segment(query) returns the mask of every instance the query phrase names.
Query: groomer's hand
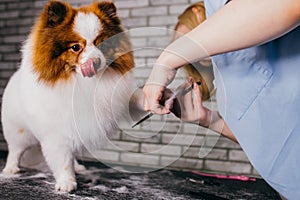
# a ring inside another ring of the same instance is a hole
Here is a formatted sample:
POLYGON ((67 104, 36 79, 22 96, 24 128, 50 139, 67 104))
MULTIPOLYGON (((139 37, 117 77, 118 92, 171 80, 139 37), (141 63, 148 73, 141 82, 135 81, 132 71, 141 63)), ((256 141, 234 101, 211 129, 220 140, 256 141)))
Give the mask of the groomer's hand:
POLYGON ((144 95, 144 108, 146 111, 150 111, 157 114, 165 114, 170 113, 171 104, 168 104, 164 106, 160 102, 164 101, 163 100, 163 96, 165 92, 166 86, 172 82, 176 74, 176 70, 160 64, 156 63, 153 68, 151 73, 143 89, 144 95))
POLYGON ((190 84, 193 84, 193 90, 185 95, 183 96, 179 96, 174 103, 174 104, 171 110, 175 115, 183 121, 197 124, 204 127, 209 127, 209 124, 211 120, 211 111, 204 107, 202 102, 201 93, 198 84, 196 83, 190 78, 189 80, 190 84))

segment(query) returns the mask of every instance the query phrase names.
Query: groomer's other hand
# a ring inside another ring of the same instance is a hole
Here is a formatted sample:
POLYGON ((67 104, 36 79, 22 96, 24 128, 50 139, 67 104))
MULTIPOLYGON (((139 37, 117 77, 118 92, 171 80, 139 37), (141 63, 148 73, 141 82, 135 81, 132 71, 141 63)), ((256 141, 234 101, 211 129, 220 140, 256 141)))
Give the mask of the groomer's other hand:
POLYGON ((185 95, 177 98, 171 110, 175 115, 183 121, 197 124, 204 127, 208 127, 210 122, 210 115, 211 111, 204 107, 202 102, 201 93, 197 84, 190 78, 189 82, 194 85, 193 86, 193 90, 185 95))

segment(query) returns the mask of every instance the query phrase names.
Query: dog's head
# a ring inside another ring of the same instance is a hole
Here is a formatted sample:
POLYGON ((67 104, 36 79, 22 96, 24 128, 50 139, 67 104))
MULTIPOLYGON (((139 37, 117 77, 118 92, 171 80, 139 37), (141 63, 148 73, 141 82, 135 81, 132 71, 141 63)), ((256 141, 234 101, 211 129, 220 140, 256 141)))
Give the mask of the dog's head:
POLYGON ((77 72, 81 72, 83 76, 91 77, 97 73, 97 71, 103 69, 109 62, 109 66, 114 68, 121 73, 125 73, 133 67, 133 58, 130 43, 124 33, 121 38, 114 36, 123 32, 120 19, 118 18, 115 5, 110 2, 95 2, 91 5, 78 8, 74 8, 69 4, 65 2, 51 0, 47 4, 41 14, 32 32, 33 46, 33 71, 38 74, 38 79, 46 83, 53 84, 60 80, 68 80, 71 76, 77 72), (113 37, 116 38, 109 42, 104 42, 113 37))

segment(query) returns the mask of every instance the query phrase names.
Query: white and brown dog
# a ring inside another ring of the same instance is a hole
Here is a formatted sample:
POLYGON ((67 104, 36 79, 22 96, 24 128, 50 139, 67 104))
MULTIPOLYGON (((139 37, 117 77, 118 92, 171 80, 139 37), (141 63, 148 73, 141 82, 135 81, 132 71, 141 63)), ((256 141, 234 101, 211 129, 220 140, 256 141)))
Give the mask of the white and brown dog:
POLYGON ((2 119, 4 135, 8 145, 9 152, 6 165, 2 172, 12 174, 19 172, 19 163, 20 157, 25 150, 34 145, 40 145, 47 164, 53 173, 56 181, 55 189, 59 191, 70 191, 76 189, 77 185, 74 172, 82 168, 75 159, 74 153, 85 145, 97 145, 104 135, 114 133, 116 126, 116 120, 111 108, 112 94, 119 103, 115 109, 121 112, 126 108, 123 104, 127 86, 131 85, 131 78, 123 79, 122 87, 115 89, 117 81, 134 67, 134 63, 130 43, 127 37, 117 37, 105 43, 108 39, 122 32, 121 22, 116 13, 116 8, 112 2, 95 2, 88 6, 74 8, 66 2, 56 1, 49 1, 39 17, 22 49, 22 62, 20 68, 11 78, 4 92, 2 110, 2 119))

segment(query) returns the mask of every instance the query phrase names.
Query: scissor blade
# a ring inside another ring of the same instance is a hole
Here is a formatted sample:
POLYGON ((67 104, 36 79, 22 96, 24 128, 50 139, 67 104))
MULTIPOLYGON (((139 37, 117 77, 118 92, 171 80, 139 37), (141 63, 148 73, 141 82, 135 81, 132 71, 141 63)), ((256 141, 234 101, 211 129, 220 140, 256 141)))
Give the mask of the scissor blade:
MULTIPOLYGON (((165 103, 168 101, 170 101, 180 96, 183 96, 190 92, 193 88, 193 84, 190 85, 190 86, 186 88, 180 87, 178 87, 170 98, 165 101, 165 103)), ((138 125, 144 121, 148 119, 152 116, 153 116, 154 113, 150 112, 149 113, 144 116, 144 117, 134 124, 132 125, 132 129, 133 128, 138 125)), ((202 83, 200 82, 195 82, 199 85, 202 83)))
POLYGON ((132 128, 133 128, 141 123, 146 120, 150 118, 153 114, 154 113, 150 112, 141 119, 133 125, 132 124, 132 128))

